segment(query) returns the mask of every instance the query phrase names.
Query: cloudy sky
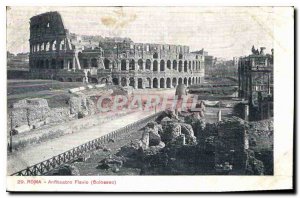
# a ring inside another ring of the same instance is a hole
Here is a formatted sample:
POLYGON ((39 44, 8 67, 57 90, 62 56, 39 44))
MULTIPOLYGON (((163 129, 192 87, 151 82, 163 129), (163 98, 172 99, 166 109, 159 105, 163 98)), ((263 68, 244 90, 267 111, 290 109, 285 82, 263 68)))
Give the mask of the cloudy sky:
POLYGON ((142 42, 168 44, 180 44, 190 46, 190 50, 198 50, 204 48, 210 55, 230 59, 235 56, 242 56, 250 53, 252 45, 259 47, 264 45, 269 53, 273 45, 275 19, 272 7, 216 7, 214 8, 204 7, 105 7, 9 7, 7 10, 7 50, 13 53, 26 52, 29 50, 29 20, 31 16, 50 11, 59 11, 62 15, 65 27, 74 33, 89 35, 100 35, 104 37, 116 36, 123 37, 129 37, 135 42, 142 42))

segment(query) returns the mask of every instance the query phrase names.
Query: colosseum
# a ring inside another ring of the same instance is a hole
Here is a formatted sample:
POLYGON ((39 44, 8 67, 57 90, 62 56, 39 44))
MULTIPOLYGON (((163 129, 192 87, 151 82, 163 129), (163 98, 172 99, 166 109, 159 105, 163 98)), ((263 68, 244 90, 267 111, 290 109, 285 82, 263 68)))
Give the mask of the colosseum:
POLYGON ((179 84, 189 85, 202 83, 204 79, 204 56, 198 52, 190 52, 189 46, 179 45, 140 43, 135 43, 129 38, 122 38, 116 37, 110 38, 99 36, 94 36, 80 35, 69 32, 66 28, 61 15, 57 12, 47 12, 30 18, 30 53, 29 58, 30 72, 31 78, 48 79, 52 79, 69 82, 108 83, 123 86, 131 86, 136 89, 155 88, 171 88, 175 87, 179 84))

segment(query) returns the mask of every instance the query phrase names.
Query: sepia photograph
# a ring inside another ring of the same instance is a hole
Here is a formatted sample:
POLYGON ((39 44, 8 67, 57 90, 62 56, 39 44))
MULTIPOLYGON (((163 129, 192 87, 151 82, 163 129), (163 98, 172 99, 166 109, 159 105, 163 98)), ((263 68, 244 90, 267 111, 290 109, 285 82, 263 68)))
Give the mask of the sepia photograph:
MULTIPOLYGON (((177 191, 233 191, 235 181, 262 181, 261 186, 251 187, 246 185, 235 191, 279 189, 270 179, 285 176, 281 181, 291 187, 293 158, 293 139, 288 139, 287 148, 280 141, 293 136, 293 130, 284 130, 288 124, 276 118, 280 111, 275 110, 277 87, 279 68, 286 67, 293 70, 294 65, 282 65, 282 55, 293 62, 293 37, 285 37, 289 42, 282 41, 276 31, 294 29, 294 7, 147 7, 115 6, 103 7, 39 6, 6 6, 6 64, 7 116, 6 127, 7 151, 6 170, 8 191, 88 191, 88 187, 103 186, 90 191, 124 191, 125 186, 141 184, 145 181, 143 188, 136 187, 136 191, 175 191, 162 186, 146 189, 146 182, 171 180, 175 182, 181 178, 191 178, 190 182, 199 179, 199 183, 221 183, 232 180, 232 188, 217 186, 215 190, 208 184, 202 185, 200 189, 192 185, 177 191), (285 168, 281 167, 284 157, 278 159, 282 152, 287 159, 285 168), (281 128, 276 128, 276 122, 281 123, 281 128)), ((289 115, 293 120, 293 111, 289 115)))

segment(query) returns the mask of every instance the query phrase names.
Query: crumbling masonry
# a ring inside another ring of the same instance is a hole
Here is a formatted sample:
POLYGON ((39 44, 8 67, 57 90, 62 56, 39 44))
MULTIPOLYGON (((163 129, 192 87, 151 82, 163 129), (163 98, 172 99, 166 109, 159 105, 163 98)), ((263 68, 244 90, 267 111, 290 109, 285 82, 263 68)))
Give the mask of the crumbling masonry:
POLYGON ((188 46, 176 45, 169 45, 142 43, 135 43, 129 38, 104 38, 100 36, 92 36, 78 35, 71 33, 65 27, 61 15, 57 12, 48 12, 30 18, 30 54, 29 59, 31 78, 54 79, 64 81, 76 81, 80 82, 87 81, 91 83, 113 83, 114 85, 129 86, 140 89, 151 88, 170 88, 175 87, 179 84, 189 85, 202 83, 204 76, 204 56, 196 52, 190 52, 188 46))

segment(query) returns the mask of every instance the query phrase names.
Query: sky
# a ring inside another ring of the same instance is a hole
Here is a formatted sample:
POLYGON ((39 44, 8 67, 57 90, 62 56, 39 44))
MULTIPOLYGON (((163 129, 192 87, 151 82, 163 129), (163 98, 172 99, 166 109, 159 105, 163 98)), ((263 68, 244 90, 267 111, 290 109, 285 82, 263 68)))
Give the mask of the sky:
POLYGON ((7 50, 13 53, 29 52, 29 21, 32 16, 50 11, 58 11, 62 16, 65 26, 72 33, 88 35, 100 35, 104 37, 130 37, 134 42, 141 43, 150 43, 171 44, 186 45, 190 46, 190 51, 195 51, 203 48, 211 55, 228 59, 238 56, 244 56, 250 54, 253 45, 257 48, 264 46, 269 53, 273 47, 274 29, 276 22, 272 7, 9 7, 7 10, 7 50))

